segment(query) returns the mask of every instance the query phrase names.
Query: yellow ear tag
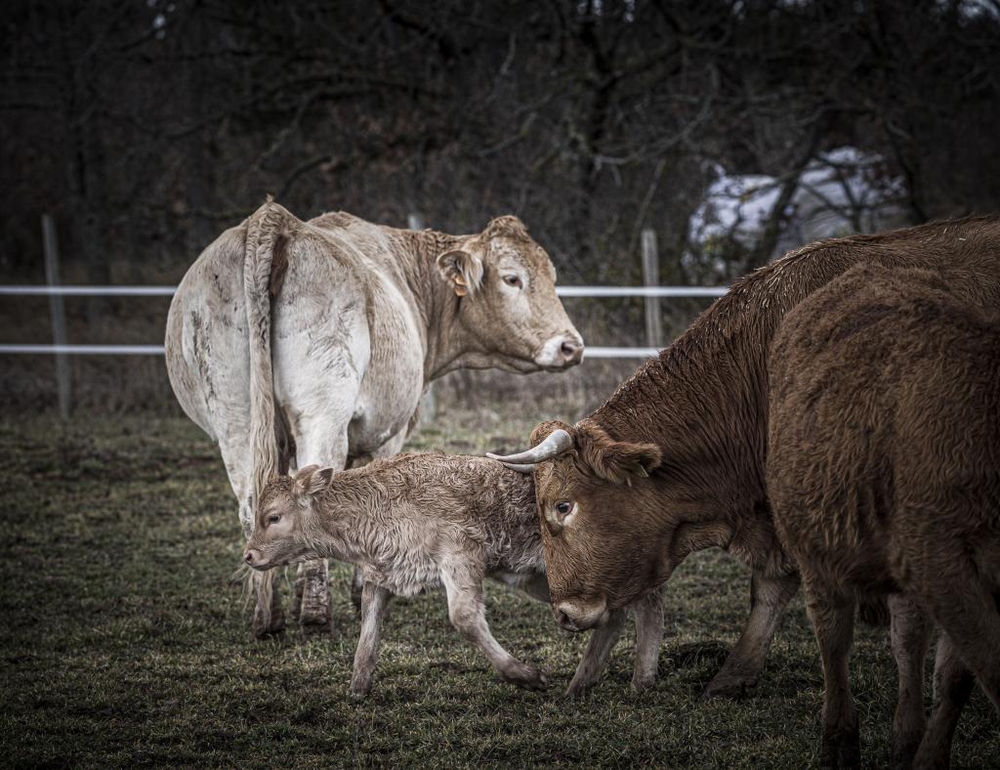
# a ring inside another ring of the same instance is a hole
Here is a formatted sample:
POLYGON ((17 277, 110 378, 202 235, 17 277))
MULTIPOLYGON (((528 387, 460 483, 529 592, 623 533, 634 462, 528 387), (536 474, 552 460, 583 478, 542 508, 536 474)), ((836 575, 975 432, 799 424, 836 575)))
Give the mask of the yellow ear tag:
POLYGON ((460 286, 466 286, 468 285, 466 281, 462 275, 459 274, 454 277, 454 283, 460 286))
POLYGON ((468 291, 466 287, 461 285, 455 285, 454 290, 455 294, 460 297, 467 295, 468 291))

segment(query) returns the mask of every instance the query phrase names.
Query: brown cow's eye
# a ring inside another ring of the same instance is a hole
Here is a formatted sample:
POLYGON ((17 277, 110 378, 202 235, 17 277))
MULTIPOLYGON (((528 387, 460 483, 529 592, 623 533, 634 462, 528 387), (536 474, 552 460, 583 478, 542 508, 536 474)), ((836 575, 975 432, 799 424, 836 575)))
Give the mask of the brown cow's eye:
POLYGON ((563 500, 555 503, 555 509, 561 518, 565 518, 573 509, 573 502, 563 500))
POLYGON ((507 275, 503 277, 504 282, 508 285, 519 289, 523 287, 522 281, 520 277, 516 275, 507 275))

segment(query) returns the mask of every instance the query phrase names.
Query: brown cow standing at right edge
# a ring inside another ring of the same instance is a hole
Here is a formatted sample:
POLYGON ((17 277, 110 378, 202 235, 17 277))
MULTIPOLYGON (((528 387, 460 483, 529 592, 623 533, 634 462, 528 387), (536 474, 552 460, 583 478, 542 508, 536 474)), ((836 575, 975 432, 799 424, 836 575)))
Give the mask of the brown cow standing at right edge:
POLYGON ((1000 710, 1000 556, 1000 324, 968 309, 945 289, 935 272, 858 266, 814 294, 790 313, 772 347, 769 447, 767 481, 778 536, 799 566, 822 658, 826 686, 821 747, 821 767, 857 767, 860 763, 858 720, 846 676, 857 596, 893 594, 893 623, 906 611, 914 635, 892 641, 903 646, 900 665, 924 666, 930 627, 923 614, 928 613, 943 629, 937 655, 934 714, 924 740, 923 692, 901 692, 897 720, 915 716, 912 722, 895 725, 894 733, 905 738, 896 762, 907 767, 916 751, 916 767, 947 767, 953 730, 971 687, 971 671, 1000 710))
MULTIPOLYGON (((988 217, 931 224, 872 236, 862 235, 818 243, 797 250, 738 281, 660 356, 645 363, 606 403, 574 426, 557 422, 542 423, 533 432, 534 449, 501 459, 514 463, 538 463, 535 480, 553 611, 563 627, 580 631, 603 623, 610 612, 623 607, 667 581, 678 564, 692 551, 721 546, 752 569, 751 610, 747 625, 722 668, 706 688, 705 696, 737 695, 756 683, 783 608, 799 587, 794 563, 777 540, 765 483, 767 431, 769 347, 785 315, 802 300, 857 264, 932 268, 967 307, 1000 308, 1000 218, 988 217)), ((899 686, 922 691, 921 670, 899 686)))

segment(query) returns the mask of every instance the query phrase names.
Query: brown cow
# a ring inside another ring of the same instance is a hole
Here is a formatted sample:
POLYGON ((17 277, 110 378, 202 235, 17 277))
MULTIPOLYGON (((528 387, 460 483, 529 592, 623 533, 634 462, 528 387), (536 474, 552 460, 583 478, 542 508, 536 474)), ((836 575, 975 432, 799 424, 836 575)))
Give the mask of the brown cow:
POLYGON ((946 290, 937 273, 858 266, 812 295, 789 314, 772 347, 767 483, 779 538, 799 566, 822 657, 825 680, 821 758, 822 767, 854 767, 860 764, 858 725, 847 674, 857 594, 903 594, 893 605, 893 630, 901 683, 912 677, 905 667, 923 667, 930 627, 920 616, 926 610, 942 627, 935 686, 936 706, 931 729, 920 744, 925 724, 922 691, 901 690, 893 734, 896 766, 908 767, 917 751, 916 766, 947 767, 952 732, 971 683, 964 661, 1000 710, 1000 514, 1000 323, 968 309, 946 290), (898 635, 900 611, 912 615, 902 621, 917 632, 910 640, 898 635))
MULTIPOLYGON (((339 473, 313 466, 300 471, 293 480, 287 477, 274 478, 264 489, 251 538, 245 552, 245 563, 259 571, 309 558, 331 557, 354 564, 363 569, 362 624, 350 692, 357 697, 369 693, 376 663, 383 610, 390 594, 412 595, 427 587, 445 586, 451 622, 462 635, 479 646, 504 680, 532 690, 545 689, 546 679, 537 667, 519 662, 495 640, 486 622, 482 583, 486 575, 525 590, 531 598, 549 601, 532 479, 484 458, 433 454, 406 454, 339 473)), ((654 593, 635 606, 637 639, 633 686, 639 690, 655 682, 659 645, 664 630, 659 596, 654 593)), ((596 682, 625 621, 624 610, 615 620, 595 631, 567 692, 577 694, 596 682)))
POLYGON ((784 315, 810 294, 858 263, 932 268, 971 306, 1000 307, 1000 217, 931 224, 877 235, 861 235, 809 245, 741 279, 657 358, 647 362, 599 409, 575 425, 545 422, 533 431, 534 450, 503 459, 517 463, 538 462, 535 479, 553 610, 564 627, 579 630, 600 624, 610 611, 627 605, 668 580, 672 571, 690 552, 714 546, 724 548, 752 568, 751 610, 747 625, 723 667, 706 688, 705 695, 735 695, 757 682, 781 611, 798 588, 798 575, 775 534, 764 478, 767 435, 769 347, 784 315))

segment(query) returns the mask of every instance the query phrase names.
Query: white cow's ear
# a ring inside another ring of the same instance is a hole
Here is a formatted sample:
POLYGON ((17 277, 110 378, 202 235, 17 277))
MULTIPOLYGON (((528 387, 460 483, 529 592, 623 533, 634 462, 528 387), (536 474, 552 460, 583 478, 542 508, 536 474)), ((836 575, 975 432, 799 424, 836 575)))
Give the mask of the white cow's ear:
POLYGON ((463 250, 453 250, 440 254, 437 259, 438 269, 445 280, 449 282, 456 295, 461 296, 474 293, 481 283, 484 271, 482 263, 478 257, 463 250))
POLYGON ((333 473, 333 468, 321 468, 317 465, 310 465, 300 470, 296 475, 294 481, 294 489, 297 494, 302 495, 313 495, 327 488, 331 484, 333 473))

